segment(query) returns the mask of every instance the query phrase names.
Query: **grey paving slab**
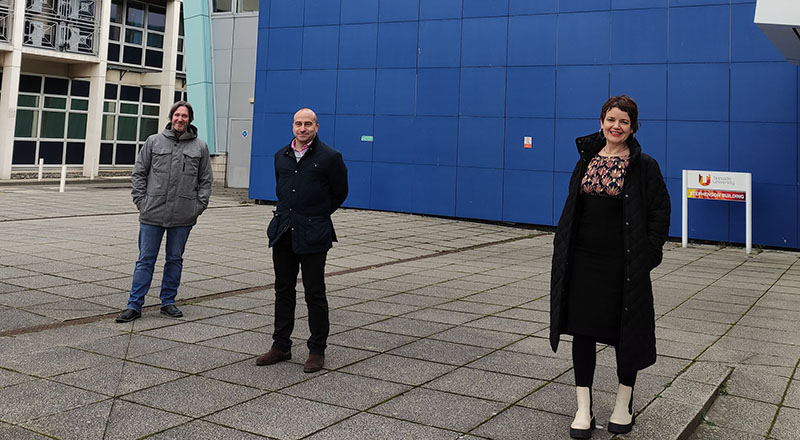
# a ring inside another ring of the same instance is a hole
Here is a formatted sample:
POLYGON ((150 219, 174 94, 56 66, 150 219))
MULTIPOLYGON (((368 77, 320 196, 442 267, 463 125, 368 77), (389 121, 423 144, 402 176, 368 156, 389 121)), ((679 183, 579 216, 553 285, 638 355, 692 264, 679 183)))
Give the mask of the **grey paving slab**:
POLYGON ((427 337, 444 331, 453 327, 452 325, 419 320, 402 317, 394 317, 389 319, 370 324, 364 327, 366 329, 414 337, 427 337))
POLYGON ((123 396, 125 400, 195 418, 204 416, 252 399, 264 393, 263 391, 248 387, 233 384, 198 376, 187 376, 157 387, 147 389, 123 396))
POLYGON ((728 394, 755 400, 776 404, 781 402, 784 390, 786 390, 789 383, 789 378, 765 373, 763 368, 743 365, 735 368, 726 384, 726 390, 728 394))
POLYGON ((54 323, 56 320, 48 317, 26 311, 8 307, 0 307, 0 331, 12 330, 16 329, 54 323))
POLYGON ((464 440, 470 438, 454 432, 419 424, 368 413, 360 413, 354 416, 316 433, 307 439, 312 440, 330 440, 353 439, 361 438, 375 440, 417 439, 436 440, 464 440))
POLYGON ((63 412, 105 399, 105 396, 43 379, 36 380, 22 383, 8 387, 2 389, 3 399, 0 399, 0 421, 17 424, 27 421, 63 412))
POLYGON ((21 427, 0 422, 0 438, 6 439, 23 440, 45 440, 51 438, 23 428, 21 427))
POLYGON ((0 388, 6 387, 12 385, 24 382, 32 379, 30 376, 1 368, 0 369, 0 388))
POLYGON ((385 354, 380 354, 344 368, 340 371, 409 385, 420 385, 455 369, 456 367, 437 363, 385 354))
POLYGON ((164 339, 187 343, 196 343, 235 333, 239 330, 231 328, 205 324, 198 322, 188 322, 171 326, 158 328, 144 332, 143 335, 164 339))
POLYGON ((55 376, 52 380, 78 388, 114 397, 126 394, 153 386, 173 381, 186 376, 186 374, 169 370, 157 368, 131 362, 118 361, 101 366, 55 376))
POLYGON ((472 368, 526 377, 543 380, 551 380, 572 368, 572 363, 563 359, 549 358, 544 358, 537 356, 501 350, 484 357, 468 365, 472 368))
POLYGON ((362 411, 379 404, 411 389, 409 386, 388 382, 366 377, 336 372, 331 372, 281 390, 282 393, 315 401, 337 405, 362 411))
MULTIPOLYGON (((496 440, 525 440, 534 438, 547 439, 569 439, 569 424, 573 421, 571 417, 525 408, 514 406, 499 414, 472 432, 476 435, 496 440)), ((611 438, 608 434, 601 430, 595 430, 591 438, 595 439, 611 438)))
POLYGON ((364 329, 353 329, 334 335, 329 338, 329 343, 354 348, 379 352, 385 352, 397 347, 408 344, 418 339, 413 337, 364 329))
POLYGON ((111 438, 118 439, 138 439, 170 427, 191 420, 189 418, 175 414, 128 402, 107 400, 79 408, 45 417, 26 423, 28 427, 63 440, 99 440, 111 438))
POLYGON ((369 412, 451 430, 465 432, 474 428, 505 407, 505 404, 459 395, 432 390, 417 388, 376 407, 372 408, 369 412), (431 412, 430 408, 437 408, 431 412))
POLYGON ((758 435, 766 436, 777 411, 778 407, 775 405, 742 398, 736 396, 720 395, 715 402, 706 415, 707 420, 717 426, 725 427, 758 435))
POLYGON ((170 369, 187 373, 194 374, 234 363, 250 357, 246 354, 196 345, 184 344, 169 349, 165 351, 148 354, 132 358, 137 362, 157 367, 170 369))
POLYGON ((327 427, 356 413, 353 410, 285 395, 272 393, 249 401, 245 403, 209 416, 207 420, 225 426, 273 438, 288 439, 300 439, 327 427))
POLYGON ((724 427, 716 426, 706 423, 701 423, 693 433, 689 436, 689 440, 765 440, 764 436, 757 435, 724 427))
POLYGON ((779 411, 773 427, 770 433, 770 437, 780 440, 787 440, 796 439, 800 430, 800 410, 794 408, 783 407, 779 411))
POLYGON ((545 381, 468 368, 459 368, 424 385, 426 388, 484 399, 507 403, 513 403, 523 398, 546 383, 545 381))
POLYGON ((111 363, 114 359, 68 347, 54 347, 34 353, 30 353, 25 356, 17 356, 0 360, 3 367, 25 374, 38 377, 48 377, 84 369, 89 367, 111 363))
POLYGON ((520 340, 524 338, 523 335, 501 332, 488 329, 474 328, 457 326, 431 336, 431 338, 450 342, 489 348, 501 348, 520 340))
POLYGON ((491 349, 472 346, 467 346, 448 342, 429 339, 420 339, 388 352, 391 354, 447 364, 462 366, 486 355, 492 351, 491 349))
POLYGON ((268 391, 274 391, 309 380, 313 377, 303 373, 301 359, 294 356, 292 362, 282 362, 267 366, 256 366, 254 358, 204 372, 202 376, 222 381, 268 391))
POLYGON ((197 439, 236 440, 257 440, 264 439, 265 437, 244 432, 240 430, 225 427, 201 420, 195 420, 190 422, 162 432, 152 435, 147 439, 156 440, 174 440, 197 439))
POLYGON ((175 341, 170 341, 132 333, 108 337, 86 342, 79 342, 73 346, 85 351, 123 359, 132 358, 143 355, 166 350, 180 346, 181 344, 175 341))

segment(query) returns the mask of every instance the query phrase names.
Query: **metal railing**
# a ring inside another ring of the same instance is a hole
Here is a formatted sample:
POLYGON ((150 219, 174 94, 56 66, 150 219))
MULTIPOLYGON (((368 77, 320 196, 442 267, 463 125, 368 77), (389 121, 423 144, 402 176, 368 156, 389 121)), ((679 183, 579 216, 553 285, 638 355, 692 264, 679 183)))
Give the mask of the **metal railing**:
POLYGON ((26 4, 23 43, 26 46, 42 48, 65 52, 93 55, 97 55, 99 46, 100 0, 27 0, 26 4))
POLYGON ((11 36, 13 12, 13 5, 11 0, 0 0, 0 42, 11 42, 11 36))

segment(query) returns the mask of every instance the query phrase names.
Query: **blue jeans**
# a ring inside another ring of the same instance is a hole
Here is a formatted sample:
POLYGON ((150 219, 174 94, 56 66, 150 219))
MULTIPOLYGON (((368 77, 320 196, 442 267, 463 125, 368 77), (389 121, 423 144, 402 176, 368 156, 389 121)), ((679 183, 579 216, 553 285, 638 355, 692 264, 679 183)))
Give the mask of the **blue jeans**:
POLYGON ((192 226, 167 228, 140 223, 139 240, 139 257, 136 264, 127 308, 141 312, 145 297, 150 287, 153 275, 155 263, 157 258, 165 230, 167 236, 165 261, 160 296, 162 307, 174 303, 181 277, 183 260, 182 256, 192 226))

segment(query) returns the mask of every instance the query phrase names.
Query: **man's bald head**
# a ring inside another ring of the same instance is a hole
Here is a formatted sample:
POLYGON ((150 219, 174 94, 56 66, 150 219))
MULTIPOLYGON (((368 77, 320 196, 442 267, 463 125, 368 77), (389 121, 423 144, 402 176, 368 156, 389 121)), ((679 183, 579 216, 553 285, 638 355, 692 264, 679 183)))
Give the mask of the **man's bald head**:
POLYGON ((293 124, 293 133, 299 147, 313 141, 316 136, 319 126, 317 116, 314 111, 309 108, 303 108, 294 113, 293 124))

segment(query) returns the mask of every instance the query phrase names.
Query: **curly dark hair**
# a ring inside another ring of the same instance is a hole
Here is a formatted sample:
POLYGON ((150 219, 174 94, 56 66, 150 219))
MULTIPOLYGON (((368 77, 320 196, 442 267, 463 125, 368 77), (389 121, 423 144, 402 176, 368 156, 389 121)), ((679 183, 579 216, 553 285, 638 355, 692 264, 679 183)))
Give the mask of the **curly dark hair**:
POLYGON ((614 96, 608 99, 602 107, 601 114, 601 124, 604 119, 608 111, 615 107, 627 113, 630 118, 631 128, 631 133, 635 133, 639 130, 638 113, 638 107, 634 99, 627 95, 621 95, 619 96, 614 96))

